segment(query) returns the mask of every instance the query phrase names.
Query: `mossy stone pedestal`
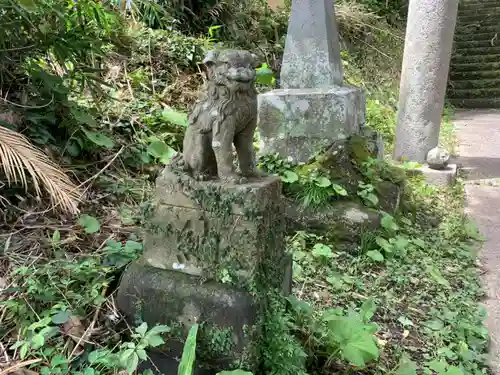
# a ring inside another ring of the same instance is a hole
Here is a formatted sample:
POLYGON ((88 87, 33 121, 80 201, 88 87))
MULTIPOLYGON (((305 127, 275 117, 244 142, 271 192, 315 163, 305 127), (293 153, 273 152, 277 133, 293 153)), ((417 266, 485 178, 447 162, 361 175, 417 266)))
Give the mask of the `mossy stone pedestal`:
MULTIPOLYGON (((165 324, 178 328, 178 336, 185 339, 188 328, 195 323, 201 323, 198 339, 198 366, 219 369, 245 368, 252 372, 258 365, 259 325, 268 292, 280 290, 286 294, 291 290, 291 258, 284 253, 284 216, 281 201, 281 181, 274 177, 259 178, 240 185, 224 184, 218 181, 200 182, 171 167, 167 167, 157 181, 156 208, 145 237, 143 257, 128 267, 123 276, 118 293, 118 306, 130 319, 139 317, 150 325, 165 324)), ((174 339, 167 343, 165 350, 171 358, 180 357, 182 353, 182 345, 174 339)), ((176 369, 166 370, 165 374, 176 373, 176 369)))

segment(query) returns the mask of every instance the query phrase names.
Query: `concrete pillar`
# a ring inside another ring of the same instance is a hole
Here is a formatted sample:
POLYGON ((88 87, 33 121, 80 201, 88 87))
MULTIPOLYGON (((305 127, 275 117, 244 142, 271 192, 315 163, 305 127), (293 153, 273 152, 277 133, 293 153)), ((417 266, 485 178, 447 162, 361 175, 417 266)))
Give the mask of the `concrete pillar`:
POLYGON ((427 154, 430 150, 438 145, 439 135, 445 95, 459 0, 410 0, 409 6, 399 98, 399 102, 396 135, 396 142, 393 157, 396 161, 403 159, 424 163, 427 154))

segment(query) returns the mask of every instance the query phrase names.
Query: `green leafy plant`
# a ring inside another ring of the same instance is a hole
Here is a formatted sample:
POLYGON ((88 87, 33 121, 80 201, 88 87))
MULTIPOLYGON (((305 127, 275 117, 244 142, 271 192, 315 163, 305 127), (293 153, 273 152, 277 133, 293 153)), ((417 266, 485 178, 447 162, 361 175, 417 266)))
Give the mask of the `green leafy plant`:
POLYGON ((279 154, 262 156, 259 162, 259 167, 266 171, 275 175, 280 176, 285 185, 284 190, 285 195, 293 197, 299 201, 306 207, 319 207, 326 204, 331 200, 341 197, 345 197, 349 194, 342 186, 330 180, 323 171, 316 167, 300 166, 295 166, 290 162, 279 157, 279 154))
POLYGON ((100 224, 98 219, 93 216, 85 214, 84 214, 80 216, 78 220, 78 224, 83 228, 86 233, 90 234, 98 232, 100 229, 100 224))
POLYGON ((376 325, 365 323, 359 313, 350 310, 346 316, 338 315, 338 311, 334 310, 324 314, 323 319, 327 324, 327 343, 333 352, 339 352, 342 357, 350 363, 358 367, 363 368, 370 362, 379 358, 379 351, 374 334, 378 328, 376 325))
POLYGON ((103 265, 108 266, 112 266, 118 268, 124 267, 126 265, 131 261, 137 258, 142 251, 143 248, 142 244, 132 240, 122 241, 124 242, 119 242, 112 240, 108 240, 103 250, 105 254, 103 261, 103 265))
POLYGON ((378 205, 379 201, 377 195, 376 195, 374 186, 371 184, 366 184, 362 182, 358 182, 359 188, 357 194, 363 201, 366 205, 374 207, 378 205))
POLYGON ((131 335, 132 341, 128 342, 123 342, 115 352, 108 349, 100 349, 90 352, 88 358, 89 365, 99 365, 111 369, 124 369, 131 375, 136 371, 140 362, 147 359, 146 349, 150 347, 158 347, 166 342, 160 334, 170 332, 170 327, 163 325, 157 325, 148 330, 148 325, 144 322, 140 326, 136 327, 131 335))
POLYGON ((268 86, 273 87, 275 84, 276 80, 274 76, 274 72, 269 68, 268 64, 264 63, 258 68, 256 70, 257 75, 256 76, 256 82, 265 86, 268 86))
POLYGON ((199 325, 195 323, 190 329, 185 343, 181 360, 178 371, 178 375, 192 375, 196 356, 196 342, 199 325))

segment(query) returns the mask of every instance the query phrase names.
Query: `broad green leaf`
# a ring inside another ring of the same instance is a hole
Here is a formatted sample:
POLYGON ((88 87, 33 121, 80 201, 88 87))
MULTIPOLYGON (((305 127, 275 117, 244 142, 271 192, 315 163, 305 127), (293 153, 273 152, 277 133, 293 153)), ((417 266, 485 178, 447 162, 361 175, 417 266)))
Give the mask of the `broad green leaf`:
POLYGON ((298 174, 292 171, 285 171, 283 174, 283 176, 281 178, 283 182, 288 183, 293 183, 298 181, 299 179, 299 178, 298 174))
POLYGON ((395 223, 393 216, 392 216, 388 214, 384 214, 381 220, 381 224, 384 229, 391 231, 395 231, 399 230, 399 226, 395 223))
POLYGON ((39 334, 35 334, 31 339, 31 345, 32 349, 37 349, 43 346, 45 342, 45 339, 43 335, 39 334))
POLYGON ((175 150, 174 150, 164 142, 160 140, 155 140, 149 144, 148 149, 147 147, 147 152, 154 157, 160 159, 160 163, 161 162, 165 164, 168 163, 171 158, 175 153, 175 150))
POLYGON ((337 184, 332 184, 332 187, 336 194, 342 196, 347 196, 348 194, 347 190, 345 189, 341 186, 337 184))
POLYGON ((129 251, 134 251, 141 250, 143 249, 143 245, 140 243, 132 240, 128 240, 125 244, 124 249, 128 250, 129 251))
POLYGON ((448 366, 448 364, 444 361, 434 360, 432 361, 427 363, 427 366, 432 370, 433 370, 439 374, 443 374, 445 373, 448 366))
POLYGON ((143 322, 141 325, 135 328, 135 332, 142 336, 144 336, 145 335, 148 328, 148 326, 146 322, 143 322))
POLYGON ((369 300, 364 301, 361 307, 361 313, 364 320, 364 321, 368 322, 373 316, 376 310, 376 305, 372 298, 368 299, 369 300))
POLYGON ((394 375, 417 375, 417 367, 416 363, 410 360, 407 356, 404 356, 400 359, 397 370, 394 373, 394 375))
POLYGON ((264 85, 272 85, 274 81, 274 72, 269 68, 267 64, 262 64, 262 66, 261 67, 256 69, 256 82, 261 84, 264 85))
POLYGON ((96 350, 89 353, 88 358, 88 362, 91 364, 95 362, 99 359, 100 356, 100 352, 96 350))
POLYGON ((368 193, 365 197, 365 199, 371 203, 374 206, 378 205, 379 201, 378 197, 373 193, 368 193))
POLYGON ((186 113, 179 112, 172 109, 164 109, 162 113, 162 117, 167 121, 173 124, 185 127, 189 126, 188 125, 188 117, 186 113))
POLYGON ((140 360, 147 360, 147 354, 145 350, 143 349, 137 349, 136 352, 140 360))
POLYGON ((196 354, 196 342, 198 329, 199 325, 195 323, 190 329, 184 347, 182 356, 181 361, 178 368, 178 375, 193 375, 193 368, 195 360, 196 354))
POLYGON ((85 369, 83 374, 86 375, 95 375, 95 370, 92 368, 90 367, 85 369))
POLYGON ((28 330, 34 331, 40 328, 44 328, 48 326, 51 323, 52 319, 50 316, 46 316, 48 317, 45 317, 39 321, 35 322, 28 326, 28 330))
POLYGON ((86 214, 84 214, 80 216, 78 220, 78 224, 83 227, 84 231, 89 234, 98 232, 100 229, 100 224, 98 220, 94 217, 86 214))
POLYGON ((352 340, 345 345, 341 345, 341 348, 343 357, 351 363, 359 367, 364 368, 367 362, 377 359, 379 355, 379 351, 377 346, 372 336, 366 333, 364 334, 360 334, 352 338, 352 340))
POLYGON ((147 339, 147 342, 149 346, 153 347, 157 347, 164 344, 165 342, 163 338, 157 334, 146 337, 148 338, 147 339))
POLYGON ((309 315, 313 312, 313 310, 310 304, 305 301, 300 300, 295 297, 295 296, 291 295, 286 298, 287 300, 295 311, 309 315))
POLYGON ((66 310, 67 311, 60 311, 53 315, 52 318, 52 323, 59 325, 59 324, 63 324, 69 321, 71 317, 71 312, 66 310))
POLYGON ((397 236, 394 242, 394 246, 395 246, 397 250, 401 251, 405 249, 409 242, 405 237, 401 236, 397 236))
POLYGON ((392 252, 392 245, 385 239, 381 237, 377 237, 375 240, 375 241, 380 248, 387 252, 392 252))
POLYGON ((71 107, 70 111, 73 116, 75 120, 83 124, 85 124, 91 127, 96 127, 97 123, 94 118, 89 112, 79 109, 72 107, 71 107))
POLYGON ((316 179, 315 183, 317 186, 325 188, 331 186, 332 184, 330 180, 326 177, 323 176, 316 179))
POLYGON ((232 371, 223 371, 216 374, 218 375, 253 375, 253 373, 241 370, 234 370, 232 371))
POLYGON ((380 262, 384 261, 384 257, 380 252, 376 250, 372 250, 367 252, 366 255, 375 261, 380 262))
POLYGON ((169 147, 168 151, 164 154, 161 156, 159 161, 163 164, 168 164, 173 156, 176 154, 176 151, 173 149, 169 147))
POLYGON ((65 357, 61 355, 56 355, 51 359, 50 363, 52 368, 53 367, 58 366, 62 364, 68 364, 68 359, 65 357))
POLYGON ((82 128, 82 130, 88 139, 98 146, 104 147, 108 149, 110 149, 114 147, 114 143, 110 138, 105 135, 101 133, 93 132, 82 128))
MULTIPOLYGON (((169 326, 165 325, 157 325, 155 326, 149 330, 146 336, 155 335, 162 333, 166 333, 171 331, 171 329, 169 326)), ((141 244, 141 248, 142 250, 142 246, 141 244)))
POLYGON ((25 359, 26 356, 28 352, 28 347, 29 349, 28 343, 24 343, 21 347, 20 352, 20 357, 22 360, 25 359))
POLYGON ((452 365, 448 366, 446 373, 446 375, 464 375, 464 372, 459 368, 455 366, 450 366, 452 365))
POLYGON ((128 359, 126 367, 129 375, 133 374, 137 369, 139 362, 139 358, 136 352, 132 353, 128 359))
POLYGON ((324 244, 319 243, 315 244, 312 250, 312 255, 317 258, 322 257, 328 258, 332 258, 335 256, 334 255, 331 248, 324 244))

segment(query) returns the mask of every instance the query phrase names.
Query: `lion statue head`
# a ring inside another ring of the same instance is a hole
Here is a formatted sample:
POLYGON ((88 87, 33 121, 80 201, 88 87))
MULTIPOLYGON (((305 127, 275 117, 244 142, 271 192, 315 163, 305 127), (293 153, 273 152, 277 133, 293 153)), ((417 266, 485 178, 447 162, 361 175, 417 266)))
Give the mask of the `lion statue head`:
POLYGON ((226 87, 231 91, 246 91, 252 89, 256 76, 256 69, 259 65, 255 54, 242 50, 213 50, 208 52, 203 62, 207 69, 206 71, 208 80, 217 85, 226 87))

